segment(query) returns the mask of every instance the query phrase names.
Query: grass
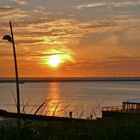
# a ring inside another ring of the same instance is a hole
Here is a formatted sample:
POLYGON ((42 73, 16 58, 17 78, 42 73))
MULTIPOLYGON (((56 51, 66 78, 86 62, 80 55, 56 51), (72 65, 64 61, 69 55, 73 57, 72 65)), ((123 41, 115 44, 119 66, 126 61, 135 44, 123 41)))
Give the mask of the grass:
POLYGON ((15 122, 17 122, 15 120, 3 121, 1 121, 0 126, 0 140, 131 140, 135 139, 136 140, 140 140, 140 120, 139 116, 135 116, 133 117, 126 117, 114 119, 111 118, 98 120, 73 120, 73 119, 66 121, 44 121, 26 120, 22 121, 22 124, 20 128, 18 128, 15 122))

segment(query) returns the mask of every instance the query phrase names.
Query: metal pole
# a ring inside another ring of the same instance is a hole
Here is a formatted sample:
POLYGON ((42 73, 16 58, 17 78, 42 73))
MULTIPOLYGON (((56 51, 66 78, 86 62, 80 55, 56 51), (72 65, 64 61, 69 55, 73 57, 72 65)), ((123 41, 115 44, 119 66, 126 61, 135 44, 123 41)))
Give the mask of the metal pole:
POLYGON ((16 87, 17 93, 16 91, 17 95, 17 112, 19 119, 19 125, 20 123, 20 99, 19 86, 19 81, 18 72, 18 68, 16 56, 16 52, 14 38, 12 26, 12 22, 11 21, 9 22, 10 26, 12 41, 13 50, 14 58, 15 67, 16 81, 16 87))

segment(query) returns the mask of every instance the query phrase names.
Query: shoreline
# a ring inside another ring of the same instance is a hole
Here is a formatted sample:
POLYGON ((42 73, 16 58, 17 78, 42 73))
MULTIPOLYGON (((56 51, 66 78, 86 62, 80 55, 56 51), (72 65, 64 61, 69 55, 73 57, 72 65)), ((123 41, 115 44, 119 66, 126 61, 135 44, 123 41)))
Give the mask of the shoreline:
MULTIPOLYGON (((84 77, 76 78, 78 77, 74 77, 70 78, 19 78, 19 81, 21 84, 25 82, 88 82, 97 81, 95 82, 102 81, 140 81, 140 77, 103 77, 105 78, 101 77, 93 78, 94 77, 88 78, 89 77, 82 78, 84 77)), ((16 82, 15 78, 0 78, 0 83, 11 83, 16 82)))

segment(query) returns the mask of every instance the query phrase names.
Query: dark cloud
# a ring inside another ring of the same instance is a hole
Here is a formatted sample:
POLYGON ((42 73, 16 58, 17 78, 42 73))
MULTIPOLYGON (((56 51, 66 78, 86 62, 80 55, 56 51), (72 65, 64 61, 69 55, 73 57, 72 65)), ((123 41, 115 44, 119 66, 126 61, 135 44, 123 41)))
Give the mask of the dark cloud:
POLYGON ((27 4, 27 0, 10 0, 8 1, 14 2, 20 5, 26 5, 27 4))
POLYGON ((16 11, 15 8, 13 8, 9 6, 3 6, 5 7, 0 7, 0 14, 5 14, 11 12, 16 11))
POLYGON ((44 57, 48 56, 57 55, 66 54, 64 53, 37 53, 35 54, 30 54, 27 56, 36 57, 44 57))
POLYGON ((136 6, 140 5, 140 1, 139 0, 131 1, 127 0, 129 1, 120 1, 112 2, 114 1, 102 2, 104 1, 99 2, 87 3, 75 6, 72 7, 78 10, 80 10, 88 8, 101 8, 105 7, 109 8, 113 8, 122 7, 120 8, 129 7, 136 6))

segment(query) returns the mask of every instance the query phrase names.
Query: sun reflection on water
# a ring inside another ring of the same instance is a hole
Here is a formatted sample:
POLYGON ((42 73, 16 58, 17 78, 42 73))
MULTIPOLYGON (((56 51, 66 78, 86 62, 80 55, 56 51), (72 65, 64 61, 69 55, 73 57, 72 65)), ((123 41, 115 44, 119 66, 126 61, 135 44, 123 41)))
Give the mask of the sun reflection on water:
POLYGON ((63 105, 61 100, 60 98, 59 83, 55 82, 51 82, 49 85, 49 91, 48 89, 49 93, 49 97, 47 105, 44 110, 43 113, 43 115, 56 116, 62 116, 61 110, 63 109, 63 105))

